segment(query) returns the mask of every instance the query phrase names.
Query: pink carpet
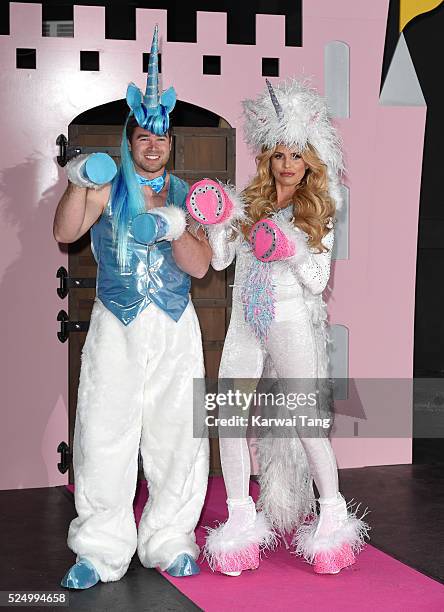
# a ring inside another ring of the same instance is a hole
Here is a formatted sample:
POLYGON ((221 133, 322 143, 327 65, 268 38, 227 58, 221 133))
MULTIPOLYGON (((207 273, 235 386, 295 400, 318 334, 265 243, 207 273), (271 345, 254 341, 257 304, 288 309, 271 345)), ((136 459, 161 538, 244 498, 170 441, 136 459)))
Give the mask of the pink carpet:
MULTIPOLYGON (((410 612, 417 611, 444 612, 444 587, 438 583, 388 556, 371 546, 367 545, 354 566, 337 575, 321 576, 314 574, 311 567, 299 558, 291 554, 283 546, 262 560, 259 570, 246 572, 239 577, 230 577, 212 573, 205 562, 201 564, 201 575, 191 578, 172 578, 163 573, 166 578, 197 605, 207 612, 234 610, 286 610, 337 612, 365 611, 410 612)), ((213 526, 215 520, 225 520, 226 494, 222 478, 212 477, 210 483, 201 524, 213 526)), ((138 520, 142 506, 146 498, 146 489, 142 486, 135 510, 138 520)), ((202 545, 205 531, 200 526, 197 533, 198 543, 202 545)), ((253 482, 252 495, 257 496, 258 488, 253 482)))
MULTIPOLYGON (((202 562, 200 576, 188 578, 173 578, 161 572, 174 586, 206 612, 216 612, 230 610, 285 611, 297 609, 303 612, 356 612, 379 611, 388 612, 444 612, 444 589, 442 585, 390 557, 371 546, 367 545, 354 566, 344 570, 339 575, 323 576, 314 574, 311 567, 299 558, 291 554, 282 546, 262 560, 259 570, 245 572, 239 577, 230 577, 212 573, 206 563, 202 562)), ((223 521, 225 517, 225 490, 222 478, 212 477, 210 483, 201 522, 197 532, 198 543, 202 545, 205 533, 202 525, 213 526, 216 520, 223 521)), ((146 483, 142 483, 138 491, 135 502, 135 516, 138 523, 147 497, 146 483)), ((253 482, 252 487, 253 498, 257 496, 258 488, 253 482)))

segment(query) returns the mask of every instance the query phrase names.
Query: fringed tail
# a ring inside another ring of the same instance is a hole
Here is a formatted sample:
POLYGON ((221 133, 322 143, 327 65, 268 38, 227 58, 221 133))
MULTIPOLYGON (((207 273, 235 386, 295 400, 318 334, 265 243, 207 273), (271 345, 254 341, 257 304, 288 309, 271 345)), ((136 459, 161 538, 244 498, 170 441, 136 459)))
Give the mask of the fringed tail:
POLYGON ((250 324, 252 330, 258 339, 263 342, 267 339, 270 326, 275 316, 275 301, 274 286, 272 282, 272 271, 270 265, 255 259, 251 262, 246 281, 242 290, 242 298, 245 321, 250 324))
POLYGON ((228 572, 234 572, 258 568, 261 551, 275 548, 277 544, 276 536, 262 513, 258 513, 254 525, 250 528, 236 534, 228 533, 226 527, 227 523, 220 524, 217 528, 207 528, 208 533, 205 545, 203 550, 204 556, 213 571, 228 572))
POLYGON ((316 507, 311 477, 305 452, 299 439, 292 438, 265 437, 256 442, 261 470, 259 478, 260 490, 260 495, 257 506, 259 510, 263 510, 274 530, 280 534, 291 533, 302 524, 308 516, 315 514, 316 507))

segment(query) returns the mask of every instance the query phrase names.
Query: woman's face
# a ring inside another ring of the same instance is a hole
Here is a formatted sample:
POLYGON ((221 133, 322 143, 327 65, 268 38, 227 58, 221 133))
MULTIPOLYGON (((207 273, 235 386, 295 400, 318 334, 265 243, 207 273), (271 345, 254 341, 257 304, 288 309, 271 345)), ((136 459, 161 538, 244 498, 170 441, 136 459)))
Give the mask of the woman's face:
POLYGON ((278 145, 270 160, 271 164, 271 171, 275 179, 276 185, 280 185, 283 187, 296 187, 303 178, 307 168, 307 165, 299 154, 296 148, 289 148, 283 145, 278 145))

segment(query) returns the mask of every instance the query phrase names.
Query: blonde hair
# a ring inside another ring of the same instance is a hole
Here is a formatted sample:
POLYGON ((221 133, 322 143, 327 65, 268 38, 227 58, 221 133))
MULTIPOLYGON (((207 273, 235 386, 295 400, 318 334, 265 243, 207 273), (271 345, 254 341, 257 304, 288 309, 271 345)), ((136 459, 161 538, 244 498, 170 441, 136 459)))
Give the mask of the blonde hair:
MULTIPOLYGON (((309 236, 308 245, 322 253, 327 250, 321 241, 328 231, 335 214, 335 204, 328 191, 327 167, 320 159, 314 147, 309 144, 300 154, 307 167, 304 177, 296 187, 293 199, 293 212, 294 224, 309 236)), ((247 221, 241 224, 241 230, 244 236, 248 241, 252 225, 261 219, 271 216, 276 211, 273 207, 277 199, 275 180, 271 170, 271 159, 276 150, 277 146, 271 149, 263 149, 257 158, 257 173, 250 185, 246 187, 243 193, 246 203, 246 209, 247 221)))

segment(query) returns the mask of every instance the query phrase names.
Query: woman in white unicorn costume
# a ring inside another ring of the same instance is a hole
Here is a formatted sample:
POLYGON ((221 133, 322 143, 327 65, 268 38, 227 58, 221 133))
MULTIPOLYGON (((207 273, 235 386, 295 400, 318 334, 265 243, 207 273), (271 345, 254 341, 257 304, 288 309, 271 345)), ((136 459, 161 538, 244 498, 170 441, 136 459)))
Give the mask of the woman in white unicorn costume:
POLYGON ((99 583, 119 580, 125 573, 136 550, 144 567, 159 567, 174 576, 191 576, 200 572, 196 560, 199 554, 194 532, 205 498, 208 474, 208 441, 204 435, 203 423, 193 423, 193 380, 204 377, 202 345, 198 320, 190 299, 190 276, 203 277, 210 263, 211 251, 203 232, 194 236, 188 231, 185 202, 189 185, 166 170, 171 148, 169 114, 177 101, 173 87, 158 95, 158 33, 156 25, 151 51, 145 95, 133 84, 129 85, 126 98, 130 109, 121 140, 121 164, 118 174, 113 159, 101 153, 73 158, 68 167, 69 185, 57 209, 54 225, 54 235, 60 242, 73 242, 91 228, 92 249, 98 265, 96 297, 87 338, 83 349, 74 439, 75 502, 78 515, 70 524, 68 544, 78 558, 62 580, 62 587, 84 589, 99 583), (149 489, 149 497, 137 530, 134 517, 133 502, 137 481, 139 450, 149 489))
MULTIPOLYGON (((257 152, 257 173, 239 198, 233 190, 205 180, 191 188, 187 203, 189 213, 206 226, 213 251, 212 265, 216 270, 224 269, 236 258, 232 313, 219 371, 219 379, 259 379, 271 363, 284 390, 313 390, 318 403, 308 413, 305 409, 305 418, 329 413, 330 399, 325 383, 328 377, 326 310, 322 294, 328 283, 334 235, 334 215, 342 201, 338 176, 342 169, 342 158, 339 138, 329 119, 324 100, 305 83, 291 80, 273 89, 267 80, 267 90, 256 99, 244 101, 246 141, 257 152)), ((295 532, 293 543, 296 552, 312 564, 316 573, 336 573, 355 562, 355 554, 361 550, 369 527, 348 505, 339 492, 336 460, 326 431, 321 428, 311 431, 298 420, 294 438, 265 439, 259 442, 261 492, 257 511, 249 492, 250 458, 246 436, 224 437, 219 427, 221 463, 227 492, 228 520, 217 528, 209 530, 205 549, 211 568, 231 576, 258 567, 261 549, 275 545, 276 533, 295 532), (314 497, 313 479, 319 494, 319 515, 314 497)))

